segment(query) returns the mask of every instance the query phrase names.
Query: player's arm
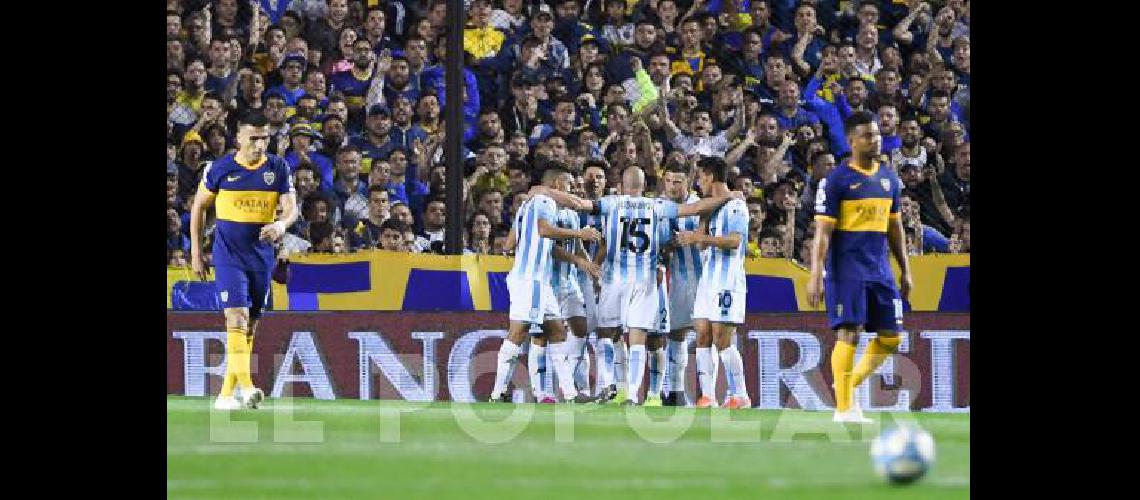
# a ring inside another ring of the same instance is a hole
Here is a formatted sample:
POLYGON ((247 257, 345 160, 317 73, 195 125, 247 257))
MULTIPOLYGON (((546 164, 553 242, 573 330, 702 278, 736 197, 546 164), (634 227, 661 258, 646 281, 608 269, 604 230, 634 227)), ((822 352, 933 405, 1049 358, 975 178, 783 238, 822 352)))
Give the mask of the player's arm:
POLYGON ((268 241, 275 241, 283 236, 288 228, 295 222, 298 217, 299 213, 297 206, 295 193, 288 193, 279 195, 279 204, 282 208, 282 214, 280 219, 270 224, 263 227, 260 232, 260 239, 268 241))
POLYGON ((729 201, 735 198, 743 199, 743 194, 738 192, 734 192, 727 196, 705 198, 693 203, 683 204, 678 204, 676 213, 677 217, 683 217, 709 214, 722 206, 729 201))
POLYGON ((706 247, 709 246, 729 250, 738 248, 743 238, 742 234, 738 232, 733 232, 729 234, 717 237, 698 231, 683 231, 677 233, 676 237, 678 244, 685 245, 690 245, 694 244, 706 247))
MULTIPOLYGON (((568 262, 578 267, 586 272, 594 279, 598 279, 600 275, 600 270, 598 266, 589 260, 585 252, 572 254, 560 246, 555 245, 552 252, 553 259, 561 261, 568 262)), ((579 246, 581 245, 580 240, 576 240, 579 246)))
MULTIPOLYGON (((889 216, 888 223, 888 241, 890 250, 899 266, 901 273, 899 290, 901 297, 905 300, 909 300, 909 294, 913 285, 913 281, 906 250, 906 239, 900 213, 896 211, 892 211, 889 216)), ((813 254, 813 268, 815 257, 813 254)))
POLYGON ((572 209, 573 210, 583 212, 594 212, 596 206, 592 200, 584 199, 572 194, 552 189, 546 186, 539 185, 531 188, 529 192, 530 196, 541 195, 539 194, 548 196, 552 199, 560 206, 572 209))
POLYGON ((600 234, 596 229, 589 227, 579 229, 561 228, 547 220, 540 218, 537 223, 539 235, 543 237, 557 240, 574 239, 580 239, 592 241, 598 241, 600 238, 600 234))
POLYGON ((217 194, 208 189, 204 182, 199 187, 192 204, 190 225, 191 241, 191 261, 194 274, 202 280, 206 281, 207 273, 202 255, 203 228, 207 211, 214 203, 217 194))
POLYGON ((820 181, 816 196, 816 229, 812 252, 811 271, 807 288, 808 302, 811 307, 816 307, 820 304, 823 291, 823 277, 824 263, 829 250, 831 236, 836 226, 838 219, 840 199, 839 185, 829 176, 820 181))
POLYGON ((808 302, 810 306, 815 307, 819 305, 823 289, 822 284, 823 263, 829 249, 831 236, 835 226, 835 219, 817 214, 816 221, 816 231, 812 249, 812 258, 810 276, 808 286, 808 302))

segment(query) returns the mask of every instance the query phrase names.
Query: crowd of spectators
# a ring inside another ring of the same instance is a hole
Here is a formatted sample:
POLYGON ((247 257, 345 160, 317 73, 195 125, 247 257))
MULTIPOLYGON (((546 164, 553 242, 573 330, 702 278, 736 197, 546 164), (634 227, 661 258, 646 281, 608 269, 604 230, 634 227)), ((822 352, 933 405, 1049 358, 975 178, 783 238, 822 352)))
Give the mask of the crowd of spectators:
POLYGON ((841 121, 857 109, 875 114, 883 135, 882 166, 896 170, 905 186, 901 208, 911 254, 970 252, 970 1, 604 0, 467 0, 462 97, 452 102, 463 107, 464 206, 446 206, 442 108, 446 105, 443 64, 446 51, 447 0, 213 0, 167 0, 168 262, 182 266, 189 257, 189 208, 206 164, 235 150, 235 117, 251 109, 262 110, 270 121, 270 151, 290 164, 302 216, 281 243, 287 252, 352 252, 362 249, 442 253, 447 210, 462 210, 466 252, 503 254, 512 215, 549 161, 575 172, 575 189, 582 195, 616 192, 624 167, 641 165, 653 197, 667 164, 693 165, 700 155, 724 156, 733 168, 729 186, 748 195, 750 255, 810 261, 816 186, 849 153, 841 121))

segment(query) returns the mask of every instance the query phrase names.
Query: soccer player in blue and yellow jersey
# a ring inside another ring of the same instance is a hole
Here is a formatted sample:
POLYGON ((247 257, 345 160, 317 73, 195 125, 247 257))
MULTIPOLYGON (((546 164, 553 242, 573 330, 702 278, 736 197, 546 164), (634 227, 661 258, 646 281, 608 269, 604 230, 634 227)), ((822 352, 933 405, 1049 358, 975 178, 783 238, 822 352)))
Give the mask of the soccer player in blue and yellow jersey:
POLYGON ((269 297, 271 275, 275 261, 274 244, 297 218, 298 213, 294 189, 287 164, 280 157, 266 153, 269 141, 268 123, 261 111, 253 111, 239 119, 237 130, 238 150, 211 163, 205 171, 193 204, 191 215, 191 250, 193 271, 205 281, 206 273, 201 247, 206 212, 212 204, 216 210, 213 250, 216 283, 227 326, 227 364, 225 378, 214 409, 226 410, 256 407, 264 397, 264 393, 253 385, 250 372, 250 356, 256 324, 269 297), (234 396, 235 384, 241 389, 240 400, 234 396), (274 221, 279 205, 282 210, 281 219, 274 221))
POLYGON ((824 295, 830 327, 837 331, 838 338, 831 355, 836 403, 834 422, 869 423, 852 397, 853 390, 897 350, 900 340, 898 333, 902 328, 903 298, 908 298, 912 285, 911 270, 906 256, 905 239, 900 213, 901 181, 893 171, 879 163, 882 138, 877 124, 870 112, 858 111, 846 120, 845 129, 852 155, 820 182, 816 199, 817 229, 812 256, 811 275, 808 285, 808 303, 815 307, 824 295), (858 336, 865 329, 877 333, 856 367, 852 370, 858 336), (895 257, 902 274, 896 289, 887 249, 895 257))

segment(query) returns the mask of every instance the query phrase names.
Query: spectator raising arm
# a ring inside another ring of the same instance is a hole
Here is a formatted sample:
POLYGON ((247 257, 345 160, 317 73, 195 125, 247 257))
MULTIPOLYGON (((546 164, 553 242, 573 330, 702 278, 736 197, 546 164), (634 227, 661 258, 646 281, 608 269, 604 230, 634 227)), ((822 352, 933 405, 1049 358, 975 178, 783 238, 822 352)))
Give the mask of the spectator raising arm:
POLYGON ((743 130, 747 119, 747 112, 743 96, 743 89, 741 88, 735 97, 736 111, 734 115, 733 122, 725 132, 725 138, 728 139, 735 137, 743 130))
POLYGON ((756 145, 755 139, 757 131, 753 128, 748 130, 744 137, 726 154, 725 159, 726 162, 731 168, 737 165, 747 150, 756 145))
POLYGON ((385 48, 382 52, 378 61, 374 53, 370 53, 370 73, 372 80, 367 92, 366 98, 365 109, 375 104, 384 104, 384 97, 383 92, 386 74, 391 64, 392 59, 390 49, 385 48))
POLYGON ((910 10, 908 14, 894 29, 892 33, 894 39, 904 44, 909 44, 913 42, 914 36, 909 30, 911 25, 919 15, 924 12, 928 12, 932 9, 927 2, 920 2, 912 0, 909 5, 910 10))
POLYGON ((813 33, 809 33, 798 39, 793 49, 791 54, 794 68, 797 74, 801 76, 806 76, 811 74, 811 65, 804 60, 804 53, 808 45, 810 44, 814 37, 813 33))
POLYGON ((661 119, 667 140, 668 139, 671 143, 677 135, 681 134, 680 130, 674 122, 670 119, 668 108, 663 99, 658 104, 659 115, 661 119))

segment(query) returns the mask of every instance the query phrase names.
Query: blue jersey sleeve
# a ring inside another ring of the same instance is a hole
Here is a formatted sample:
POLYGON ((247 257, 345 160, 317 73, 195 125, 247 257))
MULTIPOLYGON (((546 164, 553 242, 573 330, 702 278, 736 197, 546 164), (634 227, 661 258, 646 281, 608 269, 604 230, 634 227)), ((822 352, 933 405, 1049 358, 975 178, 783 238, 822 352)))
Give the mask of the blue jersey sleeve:
POLYGON ((216 160, 209 163, 203 172, 201 185, 211 192, 216 194, 218 192, 221 176, 217 173, 221 170, 215 167, 216 160))
POLYGON ((678 207, 676 203, 670 200, 662 199, 657 199, 655 202, 655 211, 658 215, 660 217, 667 219, 675 219, 678 217, 677 213, 678 207))
POLYGON ((839 197, 840 183, 835 179, 834 170, 832 174, 820 181, 819 189, 817 189, 815 210, 817 219, 825 219, 834 222, 838 221, 839 207, 840 202, 839 197))
POLYGON ((901 181, 895 172, 890 172, 890 180, 892 185, 891 202, 890 212, 889 213, 891 218, 901 218, 900 208, 901 210, 901 181))
POLYGON ((287 163, 279 157, 274 156, 269 160, 275 162, 275 167, 276 175, 280 178, 278 182, 277 191, 280 194, 286 194, 295 193, 295 190, 289 167, 287 163))

